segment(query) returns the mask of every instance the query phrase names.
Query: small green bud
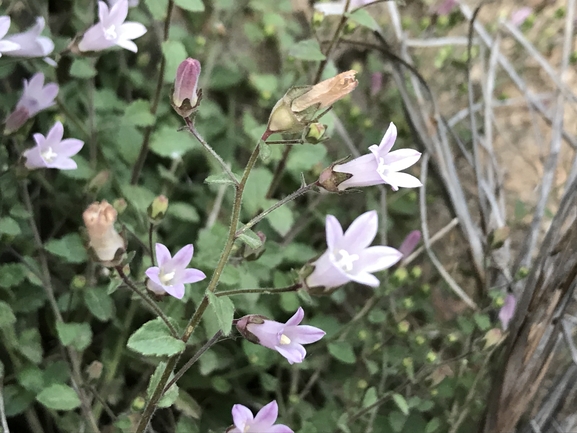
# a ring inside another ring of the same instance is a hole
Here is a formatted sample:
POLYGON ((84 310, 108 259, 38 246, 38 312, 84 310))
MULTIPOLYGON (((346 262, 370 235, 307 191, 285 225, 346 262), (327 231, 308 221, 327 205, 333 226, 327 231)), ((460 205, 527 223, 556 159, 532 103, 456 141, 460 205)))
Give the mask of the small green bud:
POLYGON ((313 144, 317 144, 322 141, 324 141, 324 138, 326 130, 326 125, 316 122, 309 125, 305 130, 304 137, 307 142, 313 144))
POLYGON ((416 279, 419 279, 422 275, 422 269, 420 266, 416 266, 411 269, 411 276, 416 279))
POLYGON ((414 307, 414 302, 412 298, 410 297, 408 297, 403 299, 403 304, 405 308, 410 309, 414 307))
POLYGON ((73 289, 81 289, 85 287, 86 285, 86 277, 82 275, 75 275, 72 280, 72 281, 71 285, 73 289))
POLYGON ((264 26, 263 32, 266 37, 270 37, 275 35, 277 32, 277 30, 275 26, 271 24, 269 24, 264 26))
POLYGON ((169 202, 167 198, 163 194, 155 198, 148 208, 148 212, 149 220, 152 224, 159 224, 163 219, 167 211, 169 202))
POLYGON ((146 400, 143 397, 139 396, 132 401, 131 407, 133 411, 139 412, 143 410, 146 404, 146 400))
POLYGON ((502 307, 504 305, 505 301, 505 297, 501 295, 501 296, 496 297, 493 301, 493 305, 498 308, 502 307))
POLYGON ((408 332, 410 329, 410 323, 406 320, 402 320, 404 321, 399 322, 397 326, 397 328, 399 332, 404 334, 408 332))
POLYGON ((298 396, 299 395, 294 394, 290 394, 289 397, 289 402, 292 404, 298 404, 300 400, 298 396))
POLYGON ((520 280, 526 277, 529 273, 529 269, 526 267, 520 267, 515 276, 516 281, 517 280, 520 280))
POLYGON ((426 341, 426 340, 422 335, 418 335, 415 337, 415 341, 417 345, 423 345, 426 341))
POLYGON ((355 23, 349 20, 345 26, 343 30, 343 34, 345 35, 349 35, 353 33, 358 27, 358 24, 355 23))
POLYGON ((430 293, 430 285, 428 284, 423 284, 421 287, 421 291, 426 294, 430 293))
POLYGON ((458 334, 453 332, 447 335, 447 340, 452 343, 458 341, 458 334))
POLYGON ((413 359, 411 357, 407 357, 403 359, 402 363, 405 368, 412 368, 413 364, 413 359))
POLYGON ((368 337, 368 333, 367 331, 363 329, 358 332, 358 336, 359 340, 364 341, 368 337))
POLYGON ((400 283, 405 283, 408 278, 408 271, 403 267, 396 269, 393 274, 393 278, 394 278, 400 283))
POLYGON ((426 358, 427 362, 432 363, 436 361, 438 357, 438 356, 435 352, 431 351, 427 354, 426 358))
POLYGON ((362 379, 360 379, 357 383, 357 387, 360 389, 366 389, 368 386, 368 382, 366 380, 362 379))

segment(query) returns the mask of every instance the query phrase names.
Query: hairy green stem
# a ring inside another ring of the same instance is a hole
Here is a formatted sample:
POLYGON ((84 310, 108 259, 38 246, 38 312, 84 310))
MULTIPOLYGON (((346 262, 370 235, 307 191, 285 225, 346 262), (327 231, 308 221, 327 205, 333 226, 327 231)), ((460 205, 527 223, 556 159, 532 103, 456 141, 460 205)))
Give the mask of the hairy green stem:
POLYGON ((214 295, 219 297, 224 296, 231 296, 243 294, 256 294, 254 293, 263 294, 274 294, 288 292, 292 292, 296 291, 302 287, 302 283, 296 283, 290 286, 279 288, 263 288, 241 289, 231 290, 219 292, 214 295))
POLYGON ((155 301, 150 298, 147 294, 139 289, 126 275, 123 271, 122 266, 117 266, 115 268, 121 278, 126 285, 136 294, 148 304, 167 326, 169 329, 171 334, 174 338, 178 338, 178 332, 170 322, 165 314, 156 303, 155 301))
POLYGON ((253 218, 245 225, 243 227, 236 231, 235 237, 239 236, 251 228, 275 210, 287 203, 293 200, 309 191, 316 186, 316 182, 308 184, 301 187, 297 190, 276 203, 272 206, 253 218))
POLYGON ((156 266, 155 257, 155 251, 153 242, 153 238, 155 229, 155 225, 151 223, 150 222, 148 236, 149 248, 152 266, 156 266))
POLYGON ((225 162, 220 156, 203 138, 195 128, 194 121, 189 118, 184 118, 189 131, 199 142, 205 149, 219 164, 233 182, 235 186, 239 186, 239 182, 231 170, 225 162))
MULTIPOLYGON (((152 132, 156 122, 156 113, 158 109, 163 83, 165 67, 166 65, 165 56, 163 55, 161 59, 155 92, 151 105, 150 112, 154 118, 153 124, 146 127, 142 145, 131 175, 130 185, 134 185, 138 183, 139 177, 144 165, 149 149, 149 145, 152 132)), ((172 12, 174 5, 174 0, 168 0, 167 13, 164 24, 163 41, 164 42, 168 40, 172 12)))
MULTIPOLYGON (((261 138, 255 147, 248 161, 239 184, 235 186, 236 190, 235 195, 228 236, 225 246, 206 290, 206 293, 186 327, 182 336, 180 339, 186 343, 198 325, 209 304, 208 294, 214 292, 217 286, 225 266, 228 260, 234 244, 237 225, 239 221, 244 189, 251 171, 258 159, 261 144, 272 134, 268 130, 263 133, 261 138)), ((175 366, 179 356, 175 355, 169 359, 162 375, 153 393, 148 402, 140 419, 135 433, 144 433, 154 413, 158 402, 162 395, 171 373, 175 366)))

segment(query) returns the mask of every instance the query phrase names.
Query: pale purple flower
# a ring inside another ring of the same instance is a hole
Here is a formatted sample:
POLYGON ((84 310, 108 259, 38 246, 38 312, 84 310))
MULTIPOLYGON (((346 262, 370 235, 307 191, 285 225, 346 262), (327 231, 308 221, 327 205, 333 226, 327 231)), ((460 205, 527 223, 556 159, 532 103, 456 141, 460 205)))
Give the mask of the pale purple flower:
POLYGON ((516 306, 516 298, 511 294, 507 294, 504 303, 499 312, 498 316, 504 330, 507 329, 510 321, 513 317, 515 312, 516 306))
POLYGON ((326 236, 328 249, 313 264, 315 270, 304 280, 309 288, 322 287, 329 289, 338 287, 350 281, 374 287, 378 286, 380 282, 372 273, 386 269, 392 266, 402 258, 402 253, 393 248, 385 246, 369 246, 373 241, 377 233, 378 223, 378 216, 376 211, 370 211, 358 216, 344 233, 340 224, 334 216, 326 215, 326 236))
POLYGON ((197 282, 206 278, 206 275, 200 270, 187 267, 193 256, 194 249, 192 244, 188 244, 181 249, 172 257, 167 247, 160 243, 156 243, 155 249, 158 266, 148 268, 145 273, 149 280, 147 284, 147 288, 157 294, 163 294, 167 293, 175 298, 180 299, 184 296, 185 290, 184 284, 197 282))
POLYGON ((306 355, 306 351, 302 344, 309 344, 320 340, 326 333, 322 330, 313 326, 303 325, 299 325, 304 317, 304 311, 300 306, 296 313, 285 323, 276 322, 259 315, 251 315, 245 316, 238 320, 236 324, 238 331, 250 341, 268 348, 275 350, 288 360, 290 364, 302 362, 306 355))
POLYGON ((55 83, 44 84, 45 79, 44 74, 39 72, 32 76, 31 81, 23 80, 24 91, 18 103, 17 103, 15 111, 10 114, 6 120, 6 133, 10 133, 15 131, 21 127, 28 119, 34 116, 40 111, 52 106, 59 90, 59 86, 55 83))
POLYGON ((50 38, 40 35, 45 26, 45 21, 43 17, 37 17, 36 24, 26 31, 12 35, 11 35, 5 39, 19 45, 21 48, 11 51, 6 55, 21 57, 44 57, 50 54, 54 49, 54 44, 50 38))
POLYGON ((399 249, 399 250, 405 258, 412 253, 421 240, 421 232, 418 230, 414 230, 409 233, 403 241, 399 249))
POLYGON ((422 186, 422 183, 415 177, 406 173, 399 172, 415 164, 419 160, 421 153, 413 149, 401 149, 390 152, 395 142, 397 135, 397 130, 395 124, 391 123, 385 134, 379 146, 375 145, 369 147, 371 153, 361 156, 343 164, 334 165, 333 172, 346 173, 353 175, 338 185, 338 190, 340 191, 353 187, 362 187, 383 184, 389 184, 394 191, 398 191, 399 187, 412 188, 422 186))
MULTIPOLYGON (((139 4, 139 0, 128 0, 128 4, 129 8, 137 7, 139 4)), ((110 7, 114 6, 114 4, 115 4, 122 0, 108 0, 110 7)))
POLYGON ((81 149, 84 143, 80 140, 76 139, 68 139, 62 140, 64 129, 62 123, 57 121, 47 134, 46 137, 39 133, 35 133, 33 136, 37 146, 25 151, 23 155, 26 159, 25 165, 28 169, 49 168, 54 168, 64 170, 71 170, 77 168, 77 163, 70 158, 77 154, 81 149))
POLYGON ((246 407, 240 404, 234 405, 232 409, 232 415, 234 426, 227 429, 226 433, 295 433, 288 426, 281 424, 275 424, 278 416, 278 403, 274 400, 260 409, 257 415, 253 416, 252 412, 246 407))
POLYGON ((458 5, 458 0, 443 0, 435 9, 436 14, 442 16, 450 14, 454 8, 458 5))
POLYGON ((3 40, 4 37, 7 33, 9 29, 11 22, 10 17, 6 16, 0 16, 0 57, 5 53, 20 49, 20 47, 18 44, 7 39, 3 40))
POLYGON ((178 113, 184 117, 189 117, 195 109, 198 102, 198 97, 197 90, 198 82, 201 71, 201 65, 199 61, 191 58, 188 58, 181 62, 177 70, 172 98, 172 105, 178 113))
POLYGON ((517 9, 511 13, 510 18, 510 23, 517 27, 523 24, 526 20, 531 14, 532 12, 532 8, 530 7, 521 7, 523 8, 517 9))
MULTIPOLYGON (((339 0, 341 1, 325 2, 321 3, 317 2, 314 6, 314 9, 326 15, 343 15, 345 11, 346 1, 348 0, 339 0)), ((352 11, 357 8, 373 2, 375 0, 351 0, 348 11, 352 11)))
POLYGON ((128 12, 128 0, 119 0, 109 8, 105 2, 99 1, 98 5, 99 9, 99 22, 87 30, 82 39, 78 45, 79 51, 100 51, 117 45, 133 52, 137 52, 137 46, 132 40, 144 35, 147 31, 145 26, 136 22, 125 22, 128 12))

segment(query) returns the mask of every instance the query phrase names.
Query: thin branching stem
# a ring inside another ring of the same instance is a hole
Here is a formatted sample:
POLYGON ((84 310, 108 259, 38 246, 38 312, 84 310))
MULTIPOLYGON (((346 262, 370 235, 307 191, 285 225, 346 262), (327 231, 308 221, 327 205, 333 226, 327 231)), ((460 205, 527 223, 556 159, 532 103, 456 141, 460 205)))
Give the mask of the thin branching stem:
POLYGON ((224 296, 231 296, 243 294, 276 294, 281 293, 292 292, 296 291, 302 287, 302 283, 296 283, 290 286, 279 288, 260 288, 240 289, 224 291, 214 294, 219 297, 224 296))
POLYGON ((152 266, 156 266, 155 255, 154 250, 155 252, 153 240, 155 228, 154 224, 150 223, 149 225, 148 236, 149 248, 152 266))
POLYGON ((116 270, 123 281, 129 288, 149 305, 153 310, 165 323, 169 329, 171 334, 174 338, 178 338, 178 332, 170 322, 168 318, 159 306, 144 292, 137 287, 124 272, 121 266, 116 266, 116 270))

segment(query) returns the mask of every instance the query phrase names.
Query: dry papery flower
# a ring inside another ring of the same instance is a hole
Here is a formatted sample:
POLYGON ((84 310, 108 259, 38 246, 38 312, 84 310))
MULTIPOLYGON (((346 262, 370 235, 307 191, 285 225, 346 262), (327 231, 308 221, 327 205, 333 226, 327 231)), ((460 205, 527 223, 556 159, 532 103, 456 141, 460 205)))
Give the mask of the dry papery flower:
POLYGON ((94 258, 105 266, 114 266, 118 265, 126 248, 126 243, 124 238, 118 233, 114 227, 117 217, 117 212, 112 205, 105 200, 101 202, 94 202, 84 211, 83 216, 84 223, 86 227, 89 239, 89 246, 96 257, 94 258))

